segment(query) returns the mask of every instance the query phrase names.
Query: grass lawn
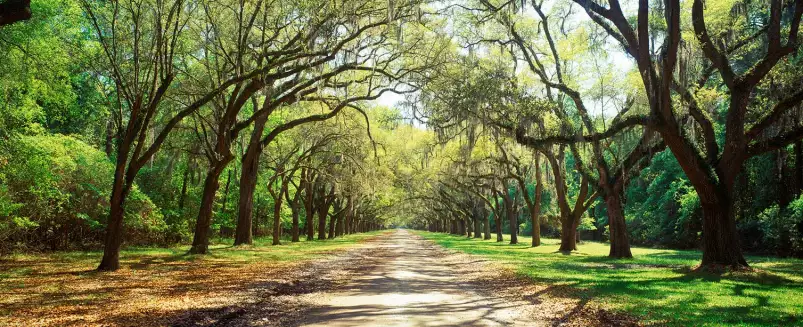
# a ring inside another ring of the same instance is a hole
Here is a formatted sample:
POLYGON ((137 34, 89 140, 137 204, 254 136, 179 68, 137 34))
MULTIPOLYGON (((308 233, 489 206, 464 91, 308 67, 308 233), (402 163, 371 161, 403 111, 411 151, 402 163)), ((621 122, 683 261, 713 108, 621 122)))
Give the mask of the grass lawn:
POLYGON ((329 253, 356 246, 361 242, 383 232, 350 235, 332 240, 291 243, 285 239, 282 246, 270 246, 271 238, 256 239, 253 246, 232 247, 233 240, 220 240, 210 246, 210 254, 205 256, 187 255, 189 246, 162 248, 128 247, 121 252, 121 270, 109 273, 101 273, 94 271, 102 255, 102 251, 74 252, 61 252, 46 254, 19 254, 0 258, 0 326, 71 326, 94 325, 159 325, 192 310, 218 308, 246 300, 247 296, 267 283, 274 283, 292 273, 294 266, 329 253))
POLYGON ((503 243, 439 233, 417 232, 422 236, 447 248, 503 262, 519 274, 524 275, 539 283, 563 285, 579 291, 571 295, 587 300, 588 304, 617 311, 624 311, 640 317, 646 324, 681 326, 803 326, 803 260, 769 257, 747 256, 748 263, 756 270, 752 272, 727 273, 722 275, 692 272, 690 268, 700 263, 701 252, 643 248, 633 248, 634 259, 607 259, 609 249, 607 243, 585 242, 578 245, 579 250, 568 255, 558 252, 559 239, 542 239, 542 247, 530 248, 530 237, 519 237, 520 245, 509 245, 507 234, 503 243))

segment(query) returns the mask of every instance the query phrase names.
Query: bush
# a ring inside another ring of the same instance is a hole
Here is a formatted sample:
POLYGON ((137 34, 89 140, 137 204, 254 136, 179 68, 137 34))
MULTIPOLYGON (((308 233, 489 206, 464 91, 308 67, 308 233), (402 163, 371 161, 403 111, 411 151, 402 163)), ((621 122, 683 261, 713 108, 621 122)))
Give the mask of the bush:
MULTIPOLYGON (((54 250, 75 247, 88 247, 100 243, 108 212, 108 202, 113 176, 113 166, 102 152, 73 137, 61 135, 36 135, 32 136, 15 136, 4 140, 0 148, 0 247, 5 251, 15 248, 49 249, 54 250)), ((126 204, 126 241, 135 243, 159 241, 161 232, 166 230, 164 219, 150 199, 134 187, 126 204)))
POLYGON ((763 245, 778 254, 783 255, 792 255, 799 256, 803 255, 803 232, 801 232, 801 226, 803 226, 803 195, 797 199, 791 202, 786 208, 780 209, 778 205, 771 206, 759 214, 759 228, 762 234, 763 245))

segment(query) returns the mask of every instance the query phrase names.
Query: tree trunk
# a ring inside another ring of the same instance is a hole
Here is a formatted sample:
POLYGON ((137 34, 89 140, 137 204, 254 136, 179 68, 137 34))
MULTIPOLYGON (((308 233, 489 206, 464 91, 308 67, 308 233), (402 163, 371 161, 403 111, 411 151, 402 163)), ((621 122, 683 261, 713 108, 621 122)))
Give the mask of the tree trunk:
POLYGON ((347 234, 351 234, 352 232, 352 227, 354 216, 354 207, 352 195, 348 197, 347 205, 347 209, 345 220, 344 233, 347 234))
POLYGON ((302 174, 302 178, 306 181, 304 182, 305 190, 304 198, 305 214, 306 240, 309 241, 314 239, 315 229, 315 222, 314 215, 315 217, 314 202, 314 184, 312 180, 309 172, 307 172, 307 175, 302 174))
POLYGON ((129 166, 128 159, 130 149, 134 139, 134 134, 129 134, 123 138, 118 146, 116 162, 115 163, 115 172, 110 200, 110 206, 109 219, 107 223, 104 244, 104 254, 97 270, 102 271, 113 271, 119 269, 119 253, 122 242, 123 232, 123 220, 125 212, 125 201, 133 183, 137 171, 129 171, 136 168, 129 166))
POLYGON ((700 267, 704 269, 718 269, 722 267, 730 267, 736 269, 748 266, 746 261, 742 254, 735 222, 734 218, 730 216, 732 208, 730 201, 721 198, 716 201, 707 201, 703 202, 703 197, 701 197, 701 204, 703 212, 703 229, 702 233, 703 249, 703 255, 702 262, 700 267))
POLYGON ((577 225, 575 221, 574 217, 568 216, 570 217, 562 217, 561 222, 561 245, 558 251, 565 252, 569 252, 577 250, 576 244, 577 238, 577 225))
POLYGON ((343 236, 344 232, 344 228, 345 212, 344 212, 338 217, 335 232, 335 236, 338 237, 343 236))
POLYGON ((257 118, 254 124, 254 128, 246 151, 241 161, 242 165, 240 181, 238 212, 238 219, 236 228, 234 245, 247 244, 252 244, 253 240, 252 228, 253 220, 253 202, 256 185, 258 179, 259 161, 262 152, 262 148, 260 144, 261 137, 263 133, 265 123, 267 119, 267 115, 262 115, 257 118))
POLYGON ((484 240, 489 240, 493 237, 491 237, 490 222, 490 215, 487 214, 487 211, 484 212, 485 216, 483 219, 484 227, 484 240))
POLYGON ((297 203, 295 203, 291 205, 292 217, 292 228, 291 232, 292 236, 291 242, 298 242, 300 241, 299 234, 299 211, 300 209, 297 203))
POLYGON ((466 227, 465 228, 463 235, 464 236, 471 238, 472 232, 473 234, 472 227, 473 226, 469 217, 464 217, 461 221, 465 222, 462 224, 466 227))
POLYGON ((205 179, 199 213, 196 221, 195 232, 192 246, 189 253, 194 254, 208 254, 208 249, 209 237, 211 224, 213 213, 213 207, 217 190, 219 189, 219 178, 227 162, 219 162, 211 166, 205 179))
POLYGON ((530 215, 532 227, 532 241, 531 246, 536 247, 540 246, 541 242, 540 237, 540 226, 539 215, 538 211, 534 210, 530 210, 530 215))
POLYGON ((108 223, 106 229, 104 248, 104 253, 100 264, 97 270, 102 271, 113 271, 119 269, 119 253, 122 241, 123 231, 124 204, 127 191, 121 182, 115 181, 110 204, 110 210, 108 223))
POLYGON ((329 219, 328 234, 328 239, 333 239, 335 236, 335 229, 337 222, 337 217, 339 213, 338 214, 334 214, 330 215, 329 219))
POLYGON ((321 185, 319 192, 318 217, 319 215, 318 234, 318 240, 326 240, 326 221, 328 214, 329 208, 329 204, 327 198, 327 194, 325 190, 325 185, 321 185))
POLYGON ((497 215, 495 215, 496 234, 497 236, 496 241, 498 242, 502 242, 504 241, 502 231, 502 221, 501 216, 497 215))
MULTIPOLYGON (((481 235, 482 229, 482 223, 481 218, 479 215, 475 215, 473 218, 474 225, 473 230, 474 228, 474 238, 482 238, 482 233, 481 235)), ((479 211, 475 212, 476 213, 479 211)))
MULTIPOLYGON (((531 246, 534 247, 540 246, 541 242, 540 233, 541 233, 540 222, 540 215, 542 198, 543 186, 540 165, 540 159, 538 154, 536 152, 535 159, 535 164, 536 186, 534 191, 532 205, 530 210, 532 229, 532 241, 531 246)), ((526 190, 523 190, 524 195, 527 197, 526 190)))
POLYGON ((279 193, 274 196, 273 226, 272 227, 272 245, 279 245, 281 244, 280 240, 282 228, 281 227, 281 215, 282 197, 282 193, 280 193, 285 191, 280 189, 279 193))
POLYGON ((632 258, 628 235, 621 201, 617 192, 613 191, 612 194, 606 194, 605 198, 605 202, 607 206, 610 240, 610 248, 609 257, 614 258, 632 258))
POLYGON ((512 212, 508 214, 509 220, 509 225, 511 237, 510 242, 510 244, 516 244, 519 242, 517 241, 518 227, 517 215, 514 210, 512 212))
POLYGON ((504 191, 503 189, 502 194, 504 205, 504 210, 506 217, 508 220, 511 238, 510 239, 510 244, 517 244, 517 234, 518 226, 517 215, 514 200, 509 192, 509 188, 506 184, 504 191))

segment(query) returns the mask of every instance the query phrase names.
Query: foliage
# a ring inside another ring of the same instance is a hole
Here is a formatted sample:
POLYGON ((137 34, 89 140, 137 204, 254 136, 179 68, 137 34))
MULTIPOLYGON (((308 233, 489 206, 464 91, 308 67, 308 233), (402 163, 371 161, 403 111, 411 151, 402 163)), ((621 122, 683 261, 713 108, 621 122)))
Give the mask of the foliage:
MULTIPOLYGON (((16 246, 40 249, 46 246, 53 250, 67 247, 97 244, 108 213, 108 201, 112 175, 112 166, 104 153, 70 136, 44 134, 40 135, 13 137, 0 148, 0 158, 4 158, 0 170, 0 200, 2 204, 2 243, 5 247, 16 246)), ((136 189, 132 193, 125 218, 130 227, 127 239, 132 242, 161 243, 166 226, 160 212, 145 194, 136 189)))

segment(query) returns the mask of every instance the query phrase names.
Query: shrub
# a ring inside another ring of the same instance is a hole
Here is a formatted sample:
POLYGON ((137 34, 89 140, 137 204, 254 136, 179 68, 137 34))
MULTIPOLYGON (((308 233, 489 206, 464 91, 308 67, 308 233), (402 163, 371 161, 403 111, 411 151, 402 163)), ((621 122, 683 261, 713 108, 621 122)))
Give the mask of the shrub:
POLYGON ((797 199, 791 202, 786 208, 780 209, 778 205, 771 206, 759 214, 759 228, 762 234, 763 245, 778 254, 785 255, 794 255, 798 256, 803 255, 803 234, 800 227, 803 226, 803 195, 797 199))
MULTIPOLYGON (((95 149, 83 142, 70 136, 44 134, 32 136, 15 136, 6 140, 0 148, 0 190, 0 243, 4 250, 21 247, 58 249, 91 246, 100 243, 108 212, 108 200, 113 178, 113 166, 104 153, 95 149)), ((160 235, 166 228, 163 218, 150 199, 134 187, 127 203, 125 221, 127 242, 151 242, 160 240, 160 235)))

